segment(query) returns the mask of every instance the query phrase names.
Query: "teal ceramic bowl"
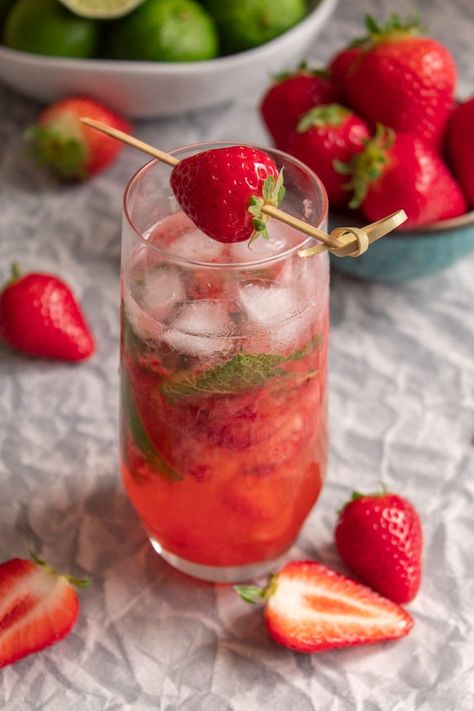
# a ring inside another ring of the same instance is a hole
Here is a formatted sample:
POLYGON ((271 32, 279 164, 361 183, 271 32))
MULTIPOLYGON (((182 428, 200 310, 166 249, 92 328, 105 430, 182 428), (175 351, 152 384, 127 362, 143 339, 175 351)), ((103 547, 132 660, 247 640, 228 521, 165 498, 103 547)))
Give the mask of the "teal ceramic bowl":
MULTIPOLYGON (((408 231, 396 232, 381 239, 372 245, 366 253, 356 258, 347 257, 343 258, 331 256, 333 268, 362 279, 384 282, 398 283, 429 275, 446 268, 470 254, 474 251, 474 210, 462 216, 408 231)), ((330 220, 330 228, 353 223, 346 217, 333 216, 330 220)))

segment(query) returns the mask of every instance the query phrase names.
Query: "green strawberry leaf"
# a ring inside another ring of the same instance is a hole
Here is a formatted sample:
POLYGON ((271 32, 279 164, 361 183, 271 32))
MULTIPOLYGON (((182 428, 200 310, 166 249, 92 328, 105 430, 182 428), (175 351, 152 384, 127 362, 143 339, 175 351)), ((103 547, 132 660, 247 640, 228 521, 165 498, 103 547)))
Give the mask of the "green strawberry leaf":
POLYGON ((254 228, 258 232, 263 232, 265 229, 265 221, 257 217, 256 217, 252 220, 254 228))
POLYGON ((175 481, 182 480, 184 477, 171 466, 156 449, 145 430, 134 402, 129 381, 125 374, 122 374, 121 382, 122 400, 122 410, 125 420, 127 429, 135 445, 139 450, 152 471, 168 479, 175 481))
POLYGON ((271 200, 273 192, 275 185, 275 179, 273 175, 268 175, 263 184, 262 192, 264 200, 267 202, 271 200))
POLYGON ((66 135, 62 132, 51 127, 34 126, 27 131, 26 136, 28 143, 27 153, 39 163, 50 166, 64 179, 83 179, 87 177, 86 165, 88 157, 88 150, 85 144, 75 137, 66 135))
POLYGON ((261 604, 266 602, 276 591, 278 580, 278 574, 270 574, 268 577, 266 586, 264 588, 257 586, 247 586, 239 585, 233 586, 233 588, 241 598, 244 601, 251 604, 261 604))
POLYGON ((235 590, 242 600, 250 604, 263 604, 265 601, 265 588, 257 586, 250 586, 236 585, 232 587, 235 590))

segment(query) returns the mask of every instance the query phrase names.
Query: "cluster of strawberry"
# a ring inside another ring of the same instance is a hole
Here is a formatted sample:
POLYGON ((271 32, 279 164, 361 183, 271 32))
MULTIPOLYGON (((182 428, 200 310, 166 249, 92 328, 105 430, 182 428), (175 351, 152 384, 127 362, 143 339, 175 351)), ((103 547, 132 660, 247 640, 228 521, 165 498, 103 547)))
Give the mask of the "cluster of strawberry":
MULTIPOLYGON (((340 512, 335 536, 337 549, 343 561, 369 587, 333 571, 314 561, 300 561, 288 563, 278 573, 271 576, 265 589, 254 586, 236 586, 236 590, 245 601, 252 603, 265 603, 265 619, 270 636, 280 644, 300 652, 316 652, 400 638, 407 635, 413 626, 413 618, 398 604, 411 601, 418 592, 421 575, 422 530, 419 517, 412 505, 401 497, 384 492, 378 495, 353 494, 352 499, 340 512)), ((74 586, 85 587, 89 581, 60 574, 34 555, 32 560, 13 559, 0 564, 0 668, 60 641, 71 631, 78 618, 79 602, 74 586)))
MULTIPOLYGON (((96 348, 93 337, 70 287, 55 275, 34 272, 21 276, 18 266, 14 265, 11 276, 0 293, 0 338, 18 351, 32 356, 70 361, 79 361, 90 357, 96 348)), ((67 180, 85 179, 99 173, 113 162, 122 148, 122 144, 80 123, 80 117, 86 115, 123 131, 130 131, 130 125, 118 115, 95 100, 81 97, 72 97, 55 103, 41 113, 36 124, 28 130, 29 151, 38 161, 52 168, 60 178, 67 180)))
POLYGON ((277 146, 302 160, 318 174, 327 190, 331 207, 337 209, 360 209, 364 217, 372 221, 403 207, 409 218, 400 229, 411 228, 461 215, 474 205, 474 144, 472 140, 474 121, 474 99, 455 106, 456 67, 450 52, 439 42, 421 35, 417 21, 402 22, 398 16, 392 16, 386 24, 380 26, 371 18, 367 18, 368 35, 339 52, 325 71, 311 71, 303 65, 295 74, 283 76, 267 91, 260 106, 263 119, 277 146))
POLYGON ((236 586, 236 590, 245 601, 253 604, 265 603, 264 617, 270 636, 282 645, 299 652, 321 652, 327 650, 373 643, 405 637, 413 627, 414 620, 399 604, 412 601, 419 589, 421 577, 422 530, 420 520, 415 509, 405 498, 389 493, 363 495, 356 492, 340 513, 335 533, 336 547, 343 562, 365 585, 338 573, 314 561, 299 561, 288 563, 276 574, 271 576, 266 587, 236 586))

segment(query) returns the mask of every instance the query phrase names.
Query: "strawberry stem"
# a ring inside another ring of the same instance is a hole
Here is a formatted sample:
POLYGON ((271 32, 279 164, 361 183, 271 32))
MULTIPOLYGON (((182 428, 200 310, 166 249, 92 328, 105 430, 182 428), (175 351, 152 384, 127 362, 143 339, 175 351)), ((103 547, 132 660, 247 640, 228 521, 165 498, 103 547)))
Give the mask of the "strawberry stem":
POLYGON ((21 270, 19 265, 17 262, 13 262, 10 268, 10 277, 5 283, 3 287, 5 289, 11 286, 18 281, 21 277, 21 270))
POLYGON ((13 281, 17 281, 21 276, 21 270, 18 262, 14 262, 11 266, 11 280, 13 281))
POLYGON ((33 562, 44 569, 47 572, 55 576, 64 578, 71 584, 77 587, 82 588, 88 587, 91 583, 90 579, 86 578, 80 578, 72 576, 67 574, 63 574, 59 573, 56 569, 51 566, 45 561, 37 556, 33 551, 30 551, 30 557, 33 562))
POLYGON ((351 113, 348 109, 337 103, 331 103, 314 107, 302 115, 298 123, 297 128, 297 133, 303 133, 314 127, 320 128, 327 126, 339 126, 351 113))
POLYGON ((375 498, 382 497, 387 495, 388 491, 387 487, 381 481, 381 491, 365 494, 357 491, 353 491, 351 497, 351 501, 358 500, 362 498, 375 498))
POLYGON ((277 584, 277 574, 271 574, 268 578, 266 587, 252 586, 244 586, 238 585, 234 586, 234 590, 238 593, 242 600, 250 604, 263 604, 276 592, 277 584))
POLYGON ((383 173, 389 161, 389 151, 394 143, 396 134, 393 130, 378 123, 373 137, 365 140, 363 151, 355 154, 347 164, 337 160, 333 162, 334 168, 338 173, 351 176, 349 181, 343 185, 345 190, 353 191, 353 196, 348 204, 350 208, 358 208, 365 200, 371 183, 377 180, 383 173))
POLYGON ((262 193, 262 197, 254 195, 251 196, 247 210, 252 216, 252 220, 254 231, 249 239, 248 246, 250 249, 252 243, 259 237, 266 239, 270 238, 266 227, 267 216, 262 213, 262 208, 268 204, 277 207, 279 203, 283 200, 285 193, 285 188, 283 182, 283 167, 279 173, 277 179, 272 175, 268 175, 263 184, 262 193))
POLYGON ((359 47, 366 51, 383 42, 401 38, 421 35, 425 30, 419 15, 414 15, 403 20, 398 14, 392 13, 385 23, 379 23, 370 15, 366 15, 365 22, 368 34, 362 37, 355 39, 350 45, 350 47, 359 47))

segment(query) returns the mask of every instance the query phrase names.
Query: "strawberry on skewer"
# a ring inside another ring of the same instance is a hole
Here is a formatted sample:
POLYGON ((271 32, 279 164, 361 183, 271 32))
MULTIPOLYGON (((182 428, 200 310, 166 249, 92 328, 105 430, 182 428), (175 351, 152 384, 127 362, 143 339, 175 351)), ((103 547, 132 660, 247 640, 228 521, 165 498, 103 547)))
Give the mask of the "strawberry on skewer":
POLYGON ((245 601, 255 604, 265 603, 264 617, 270 636, 277 642, 295 651, 310 653, 345 647, 369 644, 400 638, 408 634, 414 623, 409 614, 396 604, 379 596, 368 588, 313 561, 299 561, 286 564, 277 574, 270 577, 267 587, 263 589, 253 586, 235 586, 236 590, 245 601))
POLYGON ((71 631, 77 620, 79 612, 79 602, 77 594, 73 586, 84 587, 88 585, 89 581, 59 574, 42 560, 34 557, 31 561, 15 558, 0 564, 0 668, 17 661, 30 654, 41 650, 60 641, 71 631))
POLYGON ((170 180, 172 189, 182 209, 199 228, 209 236, 220 242, 229 243, 248 240, 253 241, 258 235, 268 239, 265 223, 267 218, 261 211, 264 204, 277 206, 284 196, 283 177, 272 158, 262 151, 246 146, 231 146, 202 152, 180 160, 173 169, 170 180))

